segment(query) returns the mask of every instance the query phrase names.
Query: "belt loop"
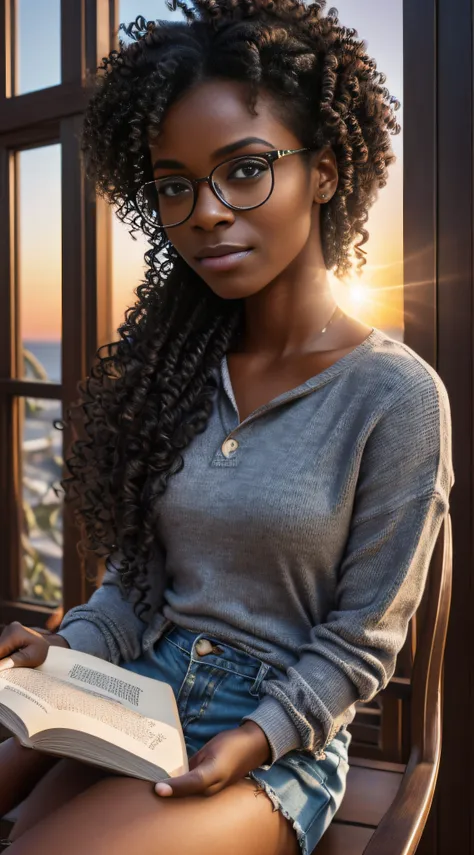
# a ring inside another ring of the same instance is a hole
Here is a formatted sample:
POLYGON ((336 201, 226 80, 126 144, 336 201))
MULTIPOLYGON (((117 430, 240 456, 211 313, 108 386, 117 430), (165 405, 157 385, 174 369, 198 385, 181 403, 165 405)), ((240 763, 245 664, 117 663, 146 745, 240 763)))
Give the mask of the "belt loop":
POLYGON ((261 685, 271 667, 271 666, 265 663, 261 663, 260 667, 254 682, 249 690, 256 695, 259 691, 261 685))

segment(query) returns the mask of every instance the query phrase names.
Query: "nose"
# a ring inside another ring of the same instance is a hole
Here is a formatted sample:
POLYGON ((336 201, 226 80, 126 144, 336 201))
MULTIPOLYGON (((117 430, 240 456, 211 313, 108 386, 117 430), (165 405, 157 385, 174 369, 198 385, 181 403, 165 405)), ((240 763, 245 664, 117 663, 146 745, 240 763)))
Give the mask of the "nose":
POLYGON ((190 224, 194 227, 206 231, 211 231, 218 225, 223 225, 232 224, 235 219, 234 212, 221 202, 207 182, 202 182, 197 189, 197 195, 196 204, 192 215, 190 219, 190 224))

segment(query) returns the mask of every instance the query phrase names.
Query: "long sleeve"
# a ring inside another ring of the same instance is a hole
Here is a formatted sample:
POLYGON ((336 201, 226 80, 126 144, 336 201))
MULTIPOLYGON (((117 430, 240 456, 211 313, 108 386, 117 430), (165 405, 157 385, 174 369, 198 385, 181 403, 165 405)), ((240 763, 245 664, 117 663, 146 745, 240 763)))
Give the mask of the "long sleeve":
POLYGON ((353 704, 358 701, 369 701, 386 686, 394 672, 397 655, 406 639, 409 622, 420 603, 434 546, 444 517, 449 509, 449 494, 454 480, 451 461, 451 428, 449 404, 444 386, 435 374, 426 371, 406 393, 390 405, 374 426, 366 442, 358 475, 349 534, 340 566, 336 568, 338 582, 334 607, 323 622, 313 627, 307 642, 300 647, 296 664, 287 668, 285 678, 263 682, 264 695, 255 711, 240 721, 253 720, 264 730, 271 748, 271 761, 267 768, 292 749, 307 750, 319 757, 339 728, 353 719, 353 704))
POLYGON ((162 604, 166 575, 164 569, 164 551, 156 543, 156 553, 147 568, 147 582, 151 587, 144 601, 151 606, 142 619, 135 613, 134 606, 138 598, 137 594, 134 590, 124 597, 119 584, 119 575, 117 570, 119 553, 108 557, 102 585, 92 595, 87 603, 71 609, 64 617, 58 633, 64 637, 72 648, 94 655, 117 664, 122 660, 130 661, 140 656, 142 636, 151 617, 162 604))

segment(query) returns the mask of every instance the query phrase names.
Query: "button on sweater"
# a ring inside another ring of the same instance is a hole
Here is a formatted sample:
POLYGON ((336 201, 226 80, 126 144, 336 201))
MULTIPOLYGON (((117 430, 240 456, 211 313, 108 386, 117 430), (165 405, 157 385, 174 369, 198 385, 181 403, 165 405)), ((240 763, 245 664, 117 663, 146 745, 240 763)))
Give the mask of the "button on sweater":
POLYGON ((272 752, 267 768, 293 749, 319 756, 338 730, 354 719, 356 701, 370 701, 390 680, 411 619, 420 602, 435 541, 449 506, 449 494, 453 483, 450 410, 445 388, 435 371, 405 345, 374 329, 365 341, 326 370, 262 406, 240 423, 225 356, 219 370, 212 414, 205 429, 183 452, 184 468, 170 479, 161 501, 155 554, 147 569, 150 609, 141 620, 134 612, 135 594, 121 594, 117 569, 118 555, 110 555, 103 583, 87 603, 66 613, 60 629, 70 646, 119 664, 134 659, 155 644, 172 623, 196 632, 204 632, 261 659, 276 669, 262 685, 262 696, 254 712, 241 721, 254 720, 265 732, 272 752))

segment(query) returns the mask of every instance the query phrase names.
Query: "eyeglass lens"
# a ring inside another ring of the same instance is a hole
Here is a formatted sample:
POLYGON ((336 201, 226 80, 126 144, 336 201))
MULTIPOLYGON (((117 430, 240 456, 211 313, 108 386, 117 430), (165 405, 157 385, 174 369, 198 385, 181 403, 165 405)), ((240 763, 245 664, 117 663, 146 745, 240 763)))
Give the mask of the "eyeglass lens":
MULTIPOLYGON (((236 209, 251 209, 264 203, 272 192, 272 170, 268 162, 263 158, 249 156, 237 158, 222 164, 215 170, 212 177, 215 190, 222 201, 236 209)), ((137 200, 141 211, 145 219, 155 225, 166 227, 180 224, 188 218, 193 208, 194 200, 194 187, 190 180, 181 176, 167 176, 145 184, 138 193, 137 200)))

